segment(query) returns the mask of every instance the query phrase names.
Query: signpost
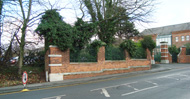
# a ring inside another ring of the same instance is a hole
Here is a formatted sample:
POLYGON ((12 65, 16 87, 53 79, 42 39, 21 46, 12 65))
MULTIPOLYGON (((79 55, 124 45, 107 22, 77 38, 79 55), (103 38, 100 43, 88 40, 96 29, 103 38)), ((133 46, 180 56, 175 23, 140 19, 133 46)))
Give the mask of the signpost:
POLYGON ((28 80, 28 75, 26 71, 24 71, 22 76, 22 80, 24 87, 25 88, 21 91, 24 92, 28 91, 30 90, 26 89, 26 85, 28 80))

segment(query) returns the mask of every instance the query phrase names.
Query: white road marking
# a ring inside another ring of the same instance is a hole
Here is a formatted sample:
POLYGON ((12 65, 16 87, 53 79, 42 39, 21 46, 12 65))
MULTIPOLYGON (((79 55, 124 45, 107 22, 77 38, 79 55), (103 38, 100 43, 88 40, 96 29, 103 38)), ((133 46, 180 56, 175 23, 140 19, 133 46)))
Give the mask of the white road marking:
POLYGON ((57 97, 56 99, 61 99, 61 97, 57 97))
POLYGON ((102 89, 102 93, 106 96, 104 97, 110 97, 110 96, 106 89, 102 89))
POLYGON ((151 81, 145 81, 152 84, 156 86, 158 86, 158 84, 151 81))
POLYGON ((89 90, 92 91, 97 91, 98 90, 110 88, 117 87, 124 85, 132 84, 135 83, 139 83, 137 82, 133 82, 129 83, 121 84, 119 85, 111 86, 100 88, 89 90))
POLYGON ((180 74, 180 76, 189 77, 188 75, 180 74))
POLYGON ((127 85, 127 87, 132 88, 137 91, 138 90, 140 89, 135 88, 130 85, 127 85))
POLYGON ((152 86, 154 87, 150 87, 139 90, 127 93, 121 95, 121 96, 125 96, 129 95, 143 91, 151 89, 158 87, 159 86, 152 86))
POLYGON ((60 96, 56 96, 44 98, 41 99, 53 99, 51 98, 61 99, 61 97, 67 96, 65 95, 58 95, 60 96))
POLYGON ((168 76, 161 76, 163 77, 158 77, 158 79, 164 78, 168 78, 176 80, 181 80, 179 79, 174 77, 168 76))

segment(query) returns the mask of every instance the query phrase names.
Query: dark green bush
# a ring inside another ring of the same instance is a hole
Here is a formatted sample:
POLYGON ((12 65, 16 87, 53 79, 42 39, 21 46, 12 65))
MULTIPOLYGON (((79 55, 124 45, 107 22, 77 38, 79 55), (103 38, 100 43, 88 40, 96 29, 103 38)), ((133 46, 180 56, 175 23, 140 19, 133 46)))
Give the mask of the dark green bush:
POLYGON ((70 62, 97 62, 97 56, 96 49, 95 49, 91 47, 86 47, 88 48, 80 49, 75 48, 75 50, 70 51, 70 62))
POLYGON ((110 46, 106 46, 105 51, 105 60, 125 60, 125 57, 124 50, 118 47, 110 46))
POLYGON ((142 46, 140 42, 136 43, 135 42, 136 48, 136 49, 132 55, 132 58, 139 59, 145 59, 146 57, 146 51, 142 46))
POLYGON ((161 52, 157 52, 159 53, 155 53, 154 58, 155 61, 157 62, 161 62, 161 52))
POLYGON ((126 40, 120 44, 120 48, 124 49, 125 51, 126 49, 130 56, 131 56, 135 53, 136 47, 135 43, 131 40, 126 40))
POLYGON ((152 51, 156 46, 156 44, 153 40, 151 36, 144 36, 144 38, 141 42, 143 48, 146 50, 148 48, 152 53, 152 51))
POLYGON ((176 45, 172 45, 171 47, 168 47, 168 52, 169 50, 170 54, 174 55, 172 54, 178 54, 179 52, 178 47, 177 49, 176 45))

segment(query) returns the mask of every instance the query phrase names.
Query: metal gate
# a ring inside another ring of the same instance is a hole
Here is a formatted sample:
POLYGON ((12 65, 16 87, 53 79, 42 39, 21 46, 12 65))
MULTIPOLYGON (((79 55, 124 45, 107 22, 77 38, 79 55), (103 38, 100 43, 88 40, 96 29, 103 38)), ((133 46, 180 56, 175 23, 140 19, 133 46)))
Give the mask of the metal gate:
POLYGON ((178 54, 174 53, 172 55, 172 63, 177 63, 177 55, 178 54))

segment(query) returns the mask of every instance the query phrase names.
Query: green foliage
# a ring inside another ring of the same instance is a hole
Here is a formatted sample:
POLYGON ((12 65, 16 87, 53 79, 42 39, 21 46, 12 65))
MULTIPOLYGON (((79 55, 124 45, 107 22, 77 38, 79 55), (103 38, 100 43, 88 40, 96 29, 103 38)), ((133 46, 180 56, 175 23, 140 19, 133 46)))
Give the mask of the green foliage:
POLYGON ((179 52, 178 47, 177 49, 176 45, 172 45, 171 47, 168 47, 168 51, 173 55, 174 54, 178 54, 179 52))
POLYGON ((152 53, 152 51, 156 46, 156 44, 153 40, 151 36, 145 36, 143 40, 141 42, 142 46, 146 51, 147 47, 152 53))
POLYGON ((96 52, 98 52, 98 49, 103 46, 106 46, 106 43, 102 41, 98 40, 96 40, 92 42, 90 46, 91 46, 91 47, 96 49, 96 52))
POLYGON ((157 62, 161 62, 161 52, 157 53, 154 55, 154 60, 157 62))
POLYGON ((186 55, 190 55, 190 43, 187 43, 185 44, 186 48, 186 55))
POLYGON ((117 0, 116 1, 110 0, 95 1, 91 0, 83 0, 83 2, 88 11, 89 15, 90 14, 92 22, 97 22, 97 34, 100 40, 104 42, 109 45, 110 45, 114 42, 116 33, 122 33, 121 35, 125 34, 123 35, 127 36, 129 33, 132 37, 133 36, 138 34, 138 32, 135 28, 134 30, 134 24, 132 23, 130 23, 128 15, 126 12, 126 8, 122 7, 121 6, 117 0))
POLYGON ((95 34, 95 28, 96 24, 95 23, 91 23, 85 22, 80 18, 77 18, 77 21, 75 23, 75 27, 74 25, 73 29, 74 27, 73 44, 72 43, 73 47, 81 49, 85 47, 86 43, 87 45, 88 43, 89 42, 91 37, 95 34))
POLYGON ((130 55, 131 57, 133 55, 136 49, 136 47, 135 43, 131 40, 126 40, 120 44, 120 47, 123 49, 127 50, 127 51, 130 55))
POLYGON ((111 46, 106 46, 105 49, 105 60, 125 60, 125 57, 124 50, 119 47, 111 46))
POLYGON ((70 51, 70 61, 73 62, 97 62, 97 54, 95 49, 91 47, 86 47, 88 48, 78 49, 77 49, 70 51))
MULTIPOLYGON (((139 34, 139 32, 136 28, 135 30, 135 26, 134 23, 129 21, 129 17, 126 15, 124 14, 126 13, 120 15, 121 19, 118 23, 117 27, 116 28, 117 30, 116 35, 120 38, 126 37, 124 38, 129 39, 131 37, 135 36, 139 34)), ((124 9, 123 11, 125 11, 124 9)))
POLYGON ((146 57, 146 50, 142 47, 141 42, 137 42, 139 43, 135 43, 136 47, 136 49, 133 54, 132 57, 132 58, 139 59, 145 59, 146 57))
POLYGON ((41 22, 37 28, 36 31, 38 34, 45 37, 45 50, 47 50, 50 44, 51 45, 56 45, 62 50, 64 50, 62 51, 69 49, 67 48, 71 48, 73 40, 72 42, 73 31, 72 33, 72 27, 68 24, 63 21, 62 18, 58 12, 57 13, 55 9, 51 10, 48 10, 44 13, 46 14, 42 16, 41 21, 41 22))

